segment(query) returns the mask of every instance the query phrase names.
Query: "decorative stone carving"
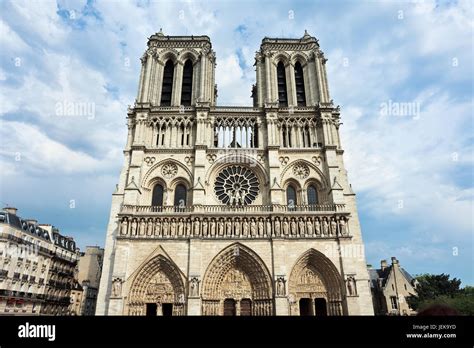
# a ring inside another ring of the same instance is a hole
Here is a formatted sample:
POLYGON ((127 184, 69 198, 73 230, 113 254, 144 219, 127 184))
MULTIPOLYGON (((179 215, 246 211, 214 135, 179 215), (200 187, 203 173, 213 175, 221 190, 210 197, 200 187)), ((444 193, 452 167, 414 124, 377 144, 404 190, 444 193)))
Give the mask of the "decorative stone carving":
POLYGON ((286 166, 288 164, 289 158, 290 157, 286 157, 283 156, 279 157, 279 160, 282 165, 282 166, 286 166))
POLYGON ((296 163, 293 167, 293 173, 296 177, 300 179, 304 179, 308 177, 310 171, 308 166, 304 163, 296 163))
POLYGON ((191 166, 194 161, 194 157, 192 156, 186 156, 184 160, 184 162, 187 164, 185 165, 191 166))
POLYGON ((215 154, 208 154, 206 157, 209 163, 212 163, 210 164, 214 163, 217 157, 217 155, 215 154))
POLYGON ((121 297, 122 287, 122 279, 118 278, 115 278, 112 282, 112 297, 121 297))
POLYGON ((198 277, 194 276, 195 277, 191 277, 189 284, 189 291, 190 297, 198 297, 199 295, 199 285, 200 281, 198 277))
POLYGON ((348 296, 357 296, 357 294, 356 281, 354 276, 348 276, 346 280, 347 290, 348 296))
POLYGON ((284 277, 285 276, 278 276, 276 282, 276 287, 275 285, 276 291, 276 295, 278 296, 282 296, 282 297, 286 295, 286 281, 284 277))
POLYGON ((163 176, 164 177, 168 179, 172 178, 177 175, 178 169, 178 168, 176 164, 174 163, 167 163, 163 165, 162 168, 161 172, 163 176))
POLYGON ((149 166, 153 165, 154 161, 155 163, 156 158, 152 156, 148 156, 144 158, 144 162, 149 166))

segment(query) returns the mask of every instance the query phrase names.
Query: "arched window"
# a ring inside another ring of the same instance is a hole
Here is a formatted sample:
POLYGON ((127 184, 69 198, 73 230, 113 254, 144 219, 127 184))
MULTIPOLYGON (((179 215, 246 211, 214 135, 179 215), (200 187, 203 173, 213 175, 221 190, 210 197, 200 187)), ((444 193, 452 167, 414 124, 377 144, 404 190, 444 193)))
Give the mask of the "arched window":
POLYGON ((294 208, 295 205, 297 205, 297 201, 296 192, 295 188, 291 185, 290 184, 287 188, 286 192, 287 200, 287 204, 289 208, 294 208))
POLYGON ((163 106, 170 106, 171 104, 171 100, 173 84, 174 70, 174 65, 172 61, 173 60, 168 60, 165 65, 163 75, 162 91, 161 96, 161 101, 160 105, 163 106))
POLYGON ((280 61, 277 66, 277 76, 278 92, 279 106, 282 107, 287 107, 288 105, 287 91, 286 78, 285 68, 284 63, 280 61))
POLYGON ((191 104, 192 87, 193 73, 193 66, 192 61, 188 59, 185 63, 184 65, 183 72, 182 89, 181 94, 181 105, 186 106, 190 106, 191 104))
POLYGON ((314 205, 318 204, 318 199, 317 190, 315 186, 314 185, 310 185, 307 189, 307 201, 308 205, 314 205))
POLYGON ((174 202, 174 206, 177 207, 182 207, 186 206, 187 200, 187 191, 186 187, 182 184, 178 184, 175 189, 174 202))
POLYGON ((306 106, 306 101, 304 85, 303 69, 300 63, 296 62, 294 67, 295 73, 295 82, 297 101, 297 105, 300 106, 306 106))
POLYGON ((152 198, 152 206, 163 206, 163 196, 164 190, 162 185, 160 184, 156 184, 153 189, 152 198))

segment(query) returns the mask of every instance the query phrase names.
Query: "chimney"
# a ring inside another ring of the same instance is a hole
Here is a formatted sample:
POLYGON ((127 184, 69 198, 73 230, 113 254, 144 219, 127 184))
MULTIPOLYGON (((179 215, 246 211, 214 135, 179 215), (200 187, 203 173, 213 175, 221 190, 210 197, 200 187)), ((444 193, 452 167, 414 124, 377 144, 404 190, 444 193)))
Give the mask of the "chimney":
POLYGON ((6 206, 8 207, 3 208, 4 211, 13 215, 16 215, 18 209, 14 207, 12 207, 6 206))
POLYGON ((381 260, 381 270, 384 271, 388 266, 387 261, 385 260, 381 260))
POLYGON ((37 225, 38 223, 38 221, 34 219, 25 219, 26 222, 30 224, 37 225))
POLYGON ((391 257, 392 265, 398 265, 398 261, 396 257, 391 257))

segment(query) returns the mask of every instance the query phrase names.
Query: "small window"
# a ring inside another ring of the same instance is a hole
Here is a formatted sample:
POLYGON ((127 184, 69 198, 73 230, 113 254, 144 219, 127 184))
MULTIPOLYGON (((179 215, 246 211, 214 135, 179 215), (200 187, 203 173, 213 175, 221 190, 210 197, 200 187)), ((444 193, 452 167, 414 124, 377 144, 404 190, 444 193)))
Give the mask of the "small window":
POLYGON ((391 296, 390 298, 391 304, 391 308, 395 310, 398 309, 397 300, 395 296, 391 296))

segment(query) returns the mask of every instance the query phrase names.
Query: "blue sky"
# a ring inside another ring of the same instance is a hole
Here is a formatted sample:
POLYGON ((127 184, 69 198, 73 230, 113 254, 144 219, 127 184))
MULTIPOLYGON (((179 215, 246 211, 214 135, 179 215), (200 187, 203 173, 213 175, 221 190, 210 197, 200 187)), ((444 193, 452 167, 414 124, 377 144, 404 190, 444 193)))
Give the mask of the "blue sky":
POLYGON ((2 1, 0 28, 0 121, 0 204, 17 206, 20 215, 55 225, 65 234, 73 235, 81 246, 97 244, 103 245, 111 198, 123 161, 122 151, 126 140, 126 108, 136 97, 141 57, 148 37, 162 28, 166 35, 209 35, 217 56, 216 80, 219 90, 218 105, 251 105, 250 90, 255 80, 254 55, 263 37, 301 37, 305 29, 318 39, 326 57, 331 96, 342 109, 341 134, 349 178, 356 193, 368 262, 377 266, 381 259, 396 256, 410 273, 447 273, 462 279, 465 284, 474 284, 473 229, 473 6, 470 1, 326 1, 240 1, 202 2, 106 1, 2 1), (56 111, 58 106, 69 103, 93 105, 93 115, 60 116, 56 111), (420 112, 401 115, 380 112, 389 102, 416 104, 420 112))

